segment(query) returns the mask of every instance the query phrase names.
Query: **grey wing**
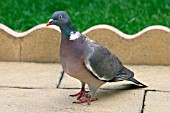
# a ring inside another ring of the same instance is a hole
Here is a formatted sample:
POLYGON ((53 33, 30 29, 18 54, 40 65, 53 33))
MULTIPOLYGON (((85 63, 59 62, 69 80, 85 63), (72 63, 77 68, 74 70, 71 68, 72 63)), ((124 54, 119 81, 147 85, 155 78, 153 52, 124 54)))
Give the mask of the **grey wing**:
POLYGON ((85 56, 85 65, 89 71, 90 70, 98 79, 102 80, 107 81, 113 80, 116 75, 117 77, 117 75, 123 68, 123 66, 119 59, 115 56, 105 47, 91 40, 87 44, 85 56))

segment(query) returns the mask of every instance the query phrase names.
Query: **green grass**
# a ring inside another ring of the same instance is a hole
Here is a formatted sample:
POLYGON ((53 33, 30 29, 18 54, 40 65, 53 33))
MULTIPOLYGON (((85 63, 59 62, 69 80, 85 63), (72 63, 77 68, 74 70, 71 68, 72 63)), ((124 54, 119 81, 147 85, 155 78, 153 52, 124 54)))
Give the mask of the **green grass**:
POLYGON ((101 24, 108 24, 117 28, 125 33, 132 34, 136 33, 145 28, 151 25, 162 25, 170 27, 170 0, 60 0, 62 1, 56 0, 0 0, 0 22, 17 31, 25 31, 33 27, 38 24, 45 23, 49 20, 51 16, 54 11, 62 10, 67 11, 71 18, 74 25, 77 30, 81 31, 81 32, 94 25, 101 24))

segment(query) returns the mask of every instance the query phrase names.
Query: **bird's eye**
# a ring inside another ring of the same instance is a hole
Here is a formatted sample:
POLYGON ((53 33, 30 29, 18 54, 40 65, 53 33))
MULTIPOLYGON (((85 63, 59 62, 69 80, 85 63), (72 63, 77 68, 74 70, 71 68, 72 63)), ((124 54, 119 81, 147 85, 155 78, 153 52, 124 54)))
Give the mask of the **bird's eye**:
POLYGON ((60 20, 62 17, 62 15, 59 15, 60 20))

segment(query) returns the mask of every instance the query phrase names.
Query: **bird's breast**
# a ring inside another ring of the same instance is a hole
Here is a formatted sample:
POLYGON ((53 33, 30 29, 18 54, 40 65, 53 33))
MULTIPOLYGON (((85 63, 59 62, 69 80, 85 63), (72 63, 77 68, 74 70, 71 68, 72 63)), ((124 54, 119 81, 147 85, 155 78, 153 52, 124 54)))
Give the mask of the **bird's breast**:
POLYGON ((71 74, 72 76, 72 74, 77 72, 79 69, 79 65, 82 65, 83 61, 82 60, 83 50, 81 46, 82 45, 78 45, 77 47, 76 43, 72 43, 74 44, 61 45, 60 50, 60 59, 63 69, 66 73, 70 75, 71 74))

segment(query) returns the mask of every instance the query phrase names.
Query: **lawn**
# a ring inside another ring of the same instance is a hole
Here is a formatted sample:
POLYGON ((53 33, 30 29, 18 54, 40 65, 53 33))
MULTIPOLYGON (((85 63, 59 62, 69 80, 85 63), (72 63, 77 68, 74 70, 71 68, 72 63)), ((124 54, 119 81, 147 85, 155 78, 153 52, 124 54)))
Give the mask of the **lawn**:
POLYGON ((151 25, 162 25, 170 27, 170 0, 0 0, 0 23, 2 23, 17 31, 25 31, 39 24, 45 23, 49 20, 51 16, 54 11, 63 10, 69 14, 76 29, 82 32, 83 31, 94 25, 101 24, 107 24, 113 26, 127 34, 132 34, 136 33, 145 28, 151 25))

